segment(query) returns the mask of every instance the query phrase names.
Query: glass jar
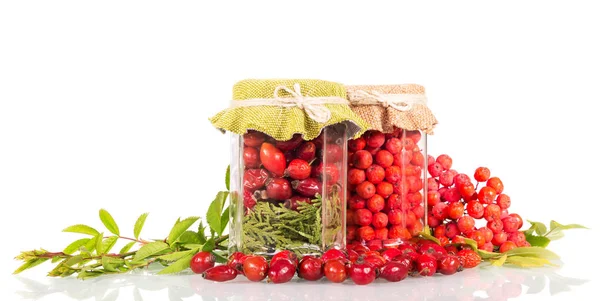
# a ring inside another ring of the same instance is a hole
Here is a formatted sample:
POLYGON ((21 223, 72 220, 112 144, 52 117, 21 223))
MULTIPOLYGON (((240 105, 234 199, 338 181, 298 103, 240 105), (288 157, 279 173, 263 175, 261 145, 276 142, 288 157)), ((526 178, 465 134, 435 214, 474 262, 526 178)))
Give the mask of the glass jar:
POLYGON ((354 112, 369 123, 369 130, 358 139, 350 140, 348 147, 349 151, 347 233, 348 244, 363 244, 374 250, 396 246, 424 231, 427 224, 428 209, 427 190, 428 183, 427 174, 427 134, 431 133, 437 121, 427 106, 424 87, 408 83, 407 85, 368 85, 346 86, 348 99, 354 112))
POLYGON ((349 108, 344 85, 327 81, 307 79, 289 79, 261 80, 249 79, 234 84, 232 105, 211 118, 213 125, 219 129, 231 132, 232 158, 231 156, 229 250, 268 256, 283 250, 290 250, 300 255, 310 254, 317 255, 330 248, 345 249, 346 238, 347 148, 348 138, 358 138, 366 129, 368 125, 349 108))
POLYGON ((271 255, 280 250, 291 250, 300 254, 317 254, 329 248, 345 248, 346 237, 345 213, 347 161, 347 141, 345 124, 326 126, 318 138, 307 141, 303 140, 301 135, 297 134, 289 141, 278 141, 261 132, 251 131, 243 135, 232 134, 233 149, 231 163, 231 184, 232 202, 231 206, 230 251, 238 251, 263 255, 271 255))

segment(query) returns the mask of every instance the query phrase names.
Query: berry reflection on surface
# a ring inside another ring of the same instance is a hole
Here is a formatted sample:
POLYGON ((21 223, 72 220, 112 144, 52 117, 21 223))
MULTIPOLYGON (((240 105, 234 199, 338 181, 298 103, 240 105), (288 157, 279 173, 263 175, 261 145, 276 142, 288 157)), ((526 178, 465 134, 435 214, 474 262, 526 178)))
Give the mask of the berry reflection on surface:
POLYGON ((146 297, 154 294, 164 296, 165 290, 171 300, 191 300, 200 295, 205 300, 381 300, 449 300, 506 300, 527 294, 538 294, 542 296, 552 296, 589 282, 586 280, 561 276, 557 268, 524 269, 483 267, 479 269, 467 269, 459 275, 448 277, 440 275, 432 277, 409 277, 398 284, 379 279, 367 286, 358 286, 347 281, 342 284, 331 283, 325 279, 315 282, 311 282, 295 278, 289 283, 279 285, 263 283, 253 283, 241 278, 225 283, 207 281, 198 275, 158 276, 142 272, 112 277, 108 276, 92 280, 82 281, 75 279, 59 279, 45 278, 40 282, 24 276, 14 277, 22 283, 17 285, 18 294, 26 300, 39 300, 48 295, 67 296, 75 300, 86 300, 94 297, 98 300, 142 300, 146 297), (377 292, 385 292, 385 296, 377 292))

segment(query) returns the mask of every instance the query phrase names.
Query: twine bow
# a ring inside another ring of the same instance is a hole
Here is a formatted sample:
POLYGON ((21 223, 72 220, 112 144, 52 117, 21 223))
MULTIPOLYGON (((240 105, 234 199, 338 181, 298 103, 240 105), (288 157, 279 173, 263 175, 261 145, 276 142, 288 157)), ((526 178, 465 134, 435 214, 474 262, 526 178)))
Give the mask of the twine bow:
POLYGON ((380 104, 384 107, 391 107, 397 110, 405 112, 411 110, 414 104, 426 104, 426 97, 421 94, 387 94, 381 93, 376 91, 368 92, 362 90, 358 90, 354 92, 364 97, 363 98, 357 99, 351 101, 352 104, 380 104))
POLYGON ((292 90, 285 86, 277 86, 274 91, 273 98, 269 98, 251 99, 233 102, 233 107, 256 106, 263 106, 265 105, 287 107, 297 107, 305 112, 308 117, 319 123, 325 123, 331 119, 331 111, 323 104, 348 104, 347 100, 342 98, 333 96, 323 97, 310 97, 302 95, 300 85, 299 83, 295 83, 292 90), (279 94, 282 90, 288 93, 293 97, 280 97, 279 94))

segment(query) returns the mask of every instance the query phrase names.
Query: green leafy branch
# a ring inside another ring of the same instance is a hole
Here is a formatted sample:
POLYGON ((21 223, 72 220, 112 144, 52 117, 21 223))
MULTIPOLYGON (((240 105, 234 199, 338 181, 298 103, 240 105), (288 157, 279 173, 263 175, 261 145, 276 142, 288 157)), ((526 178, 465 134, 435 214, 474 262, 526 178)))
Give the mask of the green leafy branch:
POLYGON ((565 236, 564 235, 563 230, 576 229, 588 229, 587 227, 577 224, 573 224, 563 225, 553 220, 550 223, 549 230, 546 225, 540 222, 528 221, 532 226, 527 230, 523 231, 525 235, 527 240, 532 246, 547 247, 551 241, 559 239, 565 236))
POLYGON ((81 234, 88 236, 76 240, 68 245, 60 252, 52 252, 42 249, 22 252, 15 259, 25 262, 13 272, 16 274, 39 265, 49 260, 56 265, 47 275, 53 277, 66 277, 75 274, 81 279, 86 279, 108 274, 126 273, 135 269, 147 267, 154 263, 161 263, 164 267, 158 274, 167 274, 180 272, 188 268, 192 257, 201 250, 213 252, 220 263, 225 261, 224 251, 227 245, 228 235, 223 234, 229 220, 229 209, 224 206, 229 193, 229 166, 226 173, 226 185, 227 191, 220 191, 210 205, 206 217, 207 227, 200 221, 197 228, 191 228, 201 217, 194 216, 177 220, 166 238, 161 240, 143 240, 140 235, 149 213, 141 214, 134 224, 133 237, 121 236, 120 228, 110 213, 104 209, 100 209, 99 217, 104 226, 112 235, 106 235, 92 227, 84 224, 77 224, 66 228, 62 231, 81 234), (117 253, 111 252, 114 247, 119 240, 129 241, 117 253), (136 250, 130 251, 136 245, 141 246, 136 250))

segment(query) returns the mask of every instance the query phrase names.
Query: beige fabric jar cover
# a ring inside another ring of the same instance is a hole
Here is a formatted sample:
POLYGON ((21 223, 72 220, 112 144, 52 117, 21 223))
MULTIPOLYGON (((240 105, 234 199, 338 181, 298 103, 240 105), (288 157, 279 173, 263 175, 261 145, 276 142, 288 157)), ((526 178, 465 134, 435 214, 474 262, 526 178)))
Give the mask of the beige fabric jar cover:
POLYGON ((400 85, 354 85, 346 86, 347 96, 353 111, 360 117, 369 123, 370 129, 388 133, 393 132, 395 128, 401 128, 407 130, 421 130, 428 134, 432 134, 437 120, 427 105, 424 87, 416 84, 404 84, 400 85))

